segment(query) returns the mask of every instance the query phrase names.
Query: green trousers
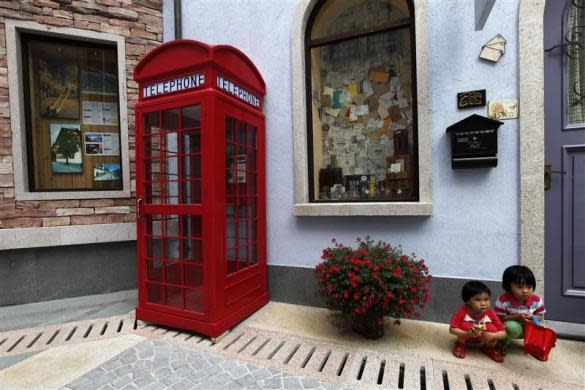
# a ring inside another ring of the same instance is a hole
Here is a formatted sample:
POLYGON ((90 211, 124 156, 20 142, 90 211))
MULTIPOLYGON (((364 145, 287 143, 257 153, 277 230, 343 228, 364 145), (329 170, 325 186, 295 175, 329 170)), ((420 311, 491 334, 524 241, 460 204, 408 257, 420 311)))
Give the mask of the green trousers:
POLYGON ((522 339, 523 337, 523 326, 520 322, 512 320, 508 321, 504 321, 503 324, 505 325, 506 329, 507 336, 505 341, 507 345, 508 344, 514 339, 522 339))

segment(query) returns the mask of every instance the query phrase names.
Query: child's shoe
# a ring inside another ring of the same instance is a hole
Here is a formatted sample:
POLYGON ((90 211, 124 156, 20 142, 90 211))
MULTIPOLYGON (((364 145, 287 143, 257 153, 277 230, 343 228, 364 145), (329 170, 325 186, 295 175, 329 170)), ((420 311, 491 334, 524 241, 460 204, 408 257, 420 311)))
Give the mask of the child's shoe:
POLYGON ((499 350, 494 347, 482 347, 480 350, 492 360, 498 363, 503 363, 504 359, 504 358, 500 352, 499 350))
POLYGON ((461 359, 465 358, 465 344, 462 343, 457 341, 455 344, 452 352, 454 356, 461 359))
POLYGON ((501 341, 497 343, 496 347, 499 352, 502 356, 506 356, 507 353, 508 345, 506 342, 501 342, 501 341))

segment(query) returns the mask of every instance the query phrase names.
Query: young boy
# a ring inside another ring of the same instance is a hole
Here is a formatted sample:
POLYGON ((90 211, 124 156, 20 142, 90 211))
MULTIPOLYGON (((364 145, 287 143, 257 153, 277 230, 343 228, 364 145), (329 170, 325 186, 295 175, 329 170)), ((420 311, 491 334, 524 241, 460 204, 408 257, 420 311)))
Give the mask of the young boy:
POLYGON ((481 282, 477 281, 470 281, 463 286, 461 296, 465 304, 452 316, 450 324, 449 332, 457 336, 453 352, 454 356, 463 359, 465 356, 465 344, 469 343, 482 345, 481 351, 494 361, 500 363, 504 360, 502 355, 495 347, 497 341, 506 338, 506 333, 505 328, 498 317, 490 308, 491 304, 490 300, 491 294, 489 288, 481 282))
POLYGON ((541 322, 544 320, 545 307, 541 298, 534 294, 536 283, 535 277, 528 267, 519 265, 509 266, 504 272, 502 279, 502 286, 506 293, 500 296, 495 303, 496 313, 505 324, 507 336, 502 351, 505 354, 508 345, 512 339, 519 339, 523 338, 523 327, 525 323, 532 321, 532 315, 536 316, 541 322))

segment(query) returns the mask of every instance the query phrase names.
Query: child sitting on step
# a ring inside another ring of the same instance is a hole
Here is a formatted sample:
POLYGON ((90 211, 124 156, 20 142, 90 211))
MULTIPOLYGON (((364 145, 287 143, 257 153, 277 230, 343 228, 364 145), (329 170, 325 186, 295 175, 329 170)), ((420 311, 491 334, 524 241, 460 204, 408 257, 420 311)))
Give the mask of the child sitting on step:
POLYGON ((481 346, 481 351, 494 361, 500 363, 504 360, 502 355, 495 347, 497 341, 506 338, 506 332, 504 326, 496 314, 490 309, 491 303, 490 301, 491 295, 489 288, 483 283, 478 281, 469 281, 463 286, 461 294, 464 304, 452 317, 450 324, 449 332, 457 336, 453 352, 454 356, 461 359, 465 357, 465 344, 476 344, 481 346))
POLYGON ((522 339, 524 335, 523 327, 526 323, 534 320, 533 316, 535 316, 537 322, 541 323, 544 319, 545 307, 542 299, 534 293, 536 282, 534 275, 528 267, 520 265, 515 265, 507 268, 504 272, 502 278, 502 287, 506 292, 498 298, 495 304, 496 313, 503 322, 506 328, 507 337, 504 342, 501 353, 505 354, 508 344, 514 339, 522 339))

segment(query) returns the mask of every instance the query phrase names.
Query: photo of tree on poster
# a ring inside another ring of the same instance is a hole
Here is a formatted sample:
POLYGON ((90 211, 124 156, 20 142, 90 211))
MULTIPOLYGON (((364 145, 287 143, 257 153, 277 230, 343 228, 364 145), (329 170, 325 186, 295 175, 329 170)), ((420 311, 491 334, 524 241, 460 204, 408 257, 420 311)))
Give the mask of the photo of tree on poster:
POLYGON ((81 133, 79 124, 50 124, 51 151, 52 169, 53 173, 83 173, 81 145, 81 133))

